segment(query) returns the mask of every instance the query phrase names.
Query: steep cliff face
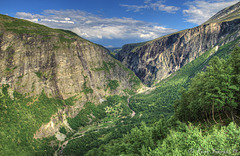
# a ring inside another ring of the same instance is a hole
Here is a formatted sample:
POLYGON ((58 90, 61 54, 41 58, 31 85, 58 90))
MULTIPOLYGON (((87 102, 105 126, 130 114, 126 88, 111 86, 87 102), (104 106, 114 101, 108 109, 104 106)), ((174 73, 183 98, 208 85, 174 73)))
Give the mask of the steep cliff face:
POLYGON ((36 138, 50 136, 58 131, 60 124, 65 123, 67 126, 66 117, 74 117, 79 111, 86 101, 89 101, 98 104, 105 100, 105 97, 114 94, 124 94, 123 89, 136 90, 139 86, 141 82, 134 74, 134 73, 125 67, 118 61, 114 59, 108 54, 108 50, 100 46, 81 38, 75 34, 69 31, 53 29, 27 21, 13 18, 4 15, 0 15, 0 85, 5 84, 9 84, 9 91, 15 90, 27 96, 38 96, 43 92, 50 97, 54 97, 62 99, 67 99, 74 96, 76 100, 76 104, 59 111, 51 120, 48 124, 43 126, 35 136, 36 138))
POLYGON ((114 93, 119 94, 125 88, 131 89, 136 84, 128 82, 134 75, 128 71, 117 61, 110 57, 106 49, 81 38, 71 32, 51 29, 46 27, 26 21, 12 18, 2 15, 0 18, 0 63, 0 80, 1 84, 7 83, 14 89, 24 94, 28 94, 30 96, 39 94, 43 91, 50 96, 66 99, 73 96, 81 96, 83 101, 99 102, 104 96, 114 93), (111 89, 108 84, 112 81, 114 81, 120 85, 117 88, 111 89))
POLYGON ((222 46, 227 43, 236 39, 240 34, 240 19, 235 19, 231 21, 213 23, 205 24, 199 26, 191 29, 185 30, 172 34, 150 41, 141 45, 135 44, 127 45, 123 46, 122 50, 116 56, 123 64, 134 71, 139 78, 146 84, 151 84, 155 82, 163 79, 167 77, 172 73, 176 71, 186 64, 210 49, 214 47, 222 46))

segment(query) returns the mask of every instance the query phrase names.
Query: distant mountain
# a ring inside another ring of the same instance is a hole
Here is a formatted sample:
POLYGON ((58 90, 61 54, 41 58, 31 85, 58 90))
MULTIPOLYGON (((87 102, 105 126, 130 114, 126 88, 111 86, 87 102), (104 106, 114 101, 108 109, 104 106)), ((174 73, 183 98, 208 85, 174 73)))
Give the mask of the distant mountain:
POLYGON ((194 28, 181 31, 168 35, 161 37, 145 43, 133 44, 128 44, 123 46, 121 51, 115 57, 122 62, 125 66, 134 71, 137 76, 141 79, 143 83, 150 85, 159 81, 167 77, 204 53, 209 50, 215 47, 217 51, 219 46, 222 46, 236 39, 240 36, 240 15, 239 17, 240 2, 236 4, 221 11, 208 20, 207 22, 199 26, 194 28))
POLYGON ((111 48, 106 48, 110 51, 113 52, 117 50, 117 51, 121 49, 121 47, 115 47, 111 48))
POLYGON ((117 47, 119 48, 108 48, 109 51, 111 56, 115 58, 115 56, 120 50, 121 52, 121 48, 117 47))

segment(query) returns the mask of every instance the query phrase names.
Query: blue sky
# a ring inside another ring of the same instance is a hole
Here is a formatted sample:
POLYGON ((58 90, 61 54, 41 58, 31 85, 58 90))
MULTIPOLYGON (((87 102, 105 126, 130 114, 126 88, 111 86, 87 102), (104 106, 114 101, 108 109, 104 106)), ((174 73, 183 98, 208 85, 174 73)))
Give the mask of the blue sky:
POLYGON ((102 45, 106 47, 121 47, 123 44, 141 42, 151 40, 170 33, 197 26, 225 7, 232 5, 238 2, 238 0, 65 0, 1 0, 0 9, 0 14, 6 14, 10 16, 25 19, 54 28, 59 28, 71 30, 80 36, 91 41, 102 45))

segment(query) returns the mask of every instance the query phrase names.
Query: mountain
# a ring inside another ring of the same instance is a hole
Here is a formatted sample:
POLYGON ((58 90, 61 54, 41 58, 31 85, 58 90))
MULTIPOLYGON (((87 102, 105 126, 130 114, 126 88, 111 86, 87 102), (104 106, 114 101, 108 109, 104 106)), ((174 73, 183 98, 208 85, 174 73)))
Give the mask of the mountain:
POLYGON ((116 56, 120 61, 113 58, 108 50, 100 45, 95 44, 82 38, 70 31, 51 28, 24 20, 14 18, 0 14, 0 125, 0 155, 167 155, 172 152, 176 155, 188 155, 190 150, 196 155, 203 146, 205 151, 218 150, 234 150, 239 148, 238 139, 230 142, 231 138, 239 138, 239 128, 232 124, 228 127, 223 127, 218 135, 219 125, 212 129, 213 121, 223 124, 228 123, 234 119, 238 121, 239 111, 239 49, 232 50, 240 45, 239 28, 240 19, 235 16, 239 8, 237 4, 220 12, 207 23, 191 29, 185 30, 147 42, 125 45, 116 56), (146 84, 156 83, 153 87, 149 88, 142 85, 141 80, 146 84), (191 124, 184 124, 193 121, 199 126, 194 128, 191 124), (167 122, 165 118, 170 118, 167 122))
POLYGON ((240 3, 238 3, 221 11, 214 16, 205 23, 197 27, 190 29, 184 30, 143 43, 131 44, 124 45, 121 50, 116 56, 117 59, 122 62, 125 66, 134 71, 137 76, 141 79, 143 83, 150 85, 170 76, 170 75, 178 70, 188 63, 200 56, 207 51, 214 47, 218 49, 219 46, 222 46, 238 38, 240 34, 239 30, 240 28, 240 19, 239 17, 240 3))
POLYGON ((5 15, 0 15, 0 82, 1 86, 9 86, 7 90, 10 97, 14 100, 14 91, 29 97, 36 97, 35 101, 38 101, 39 97, 43 94, 50 98, 56 98, 62 100, 66 100, 72 98, 76 99, 73 106, 66 106, 59 112, 55 111, 55 116, 51 118, 50 122, 44 124, 35 135, 35 139, 54 135, 59 129, 61 125, 65 122, 67 117, 75 117, 82 108, 86 102, 91 102, 97 105, 103 102, 109 95, 125 95, 127 91, 135 91, 141 86, 141 81, 136 77, 134 73, 125 67, 118 61, 114 59, 109 55, 109 51, 103 47, 86 40, 69 31, 49 28, 45 26, 33 23, 25 20, 13 18, 5 15), (50 123, 52 126, 48 126, 50 123))
POLYGON ((232 21, 232 20, 240 18, 240 11, 239 6, 240 8, 240 2, 236 3, 236 4, 223 9, 223 10, 220 11, 209 19, 209 20, 204 23, 204 24, 217 23, 218 23, 226 21, 232 21))

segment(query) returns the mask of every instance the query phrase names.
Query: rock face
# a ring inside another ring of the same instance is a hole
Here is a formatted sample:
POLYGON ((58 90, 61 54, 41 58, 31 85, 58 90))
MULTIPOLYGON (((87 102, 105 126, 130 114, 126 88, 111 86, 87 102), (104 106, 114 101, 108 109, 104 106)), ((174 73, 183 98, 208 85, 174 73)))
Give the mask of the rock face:
MULTIPOLYGON (((155 82, 163 79, 167 77, 172 73, 176 71, 186 64, 190 62, 205 52, 216 46, 221 46, 229 42, 234 40, 239 37, 240 33, 240 19, 236 18, 236 19, 230 21, 213 23, 206 23, 197 27, 190 29, 185 30, 172 34, 150 41, 145 43, 137 44, 124 45, 121 51, 116 55, 117 59, 121 61, 124 65, 134 71, 137 76, 146 84, 151 84, 155 82)), ((213 18, 218 19, 218 17, 216 16, 213 18)), ((224 17, 228 15, 227 12, 224 17)), ((236 13, 236 7, 234 7, 236 13)), ((224 16, 221 14, 222 18, 224 16)))
POLYGON ((0 80, 1 84, 7 83, 15 90, 27 95, 31 96, 40 94, 43 90, 47 95, 64 99, 74 96, 81 96, 83 101, 90 101, 98 103, 106 96, 113 93, 120 94, 124 88, 131 89, 134 83, 129 83, 129 81, 134 75, 133 73, 125 71, 124 67, 116 60, 111 57, 106 49, 81 38, 71 32, 60 30, 51 29, 47 27, 22 20, 16 19, 1 15, 0 20, 0 80), (108 87, 109 82, 115 80, 119 85, 116 89, 112 90, 108 87))
POLYGON ((61 124, 67 125, 66 120, 67 117, 75 117, 86 101, 89 101, 98 104, 105 100, 105 97, 114 94, 124 94, 123 89, 135 90, 142 83, 134 74, 134 73, 125 67, 118 61, 111 57, 108 50, 100 46, 81 38, 75 34, 69 31, 53 29, 37 24, 28 21, 12 18, 4 15, 0 15, 0 86, 3 84, 9 84, 9 90, 15 90, 27 96, 37 96, 43 92, 50 97, 55 97, 65 99, 75 96, 76 100, 76 104, 58 111, 51 119, 49 123, 41 127, 34 138, 39 138, 54 135, 58 130, 61 124))

